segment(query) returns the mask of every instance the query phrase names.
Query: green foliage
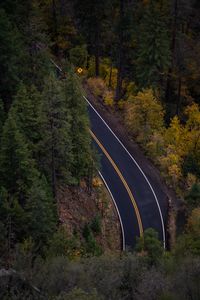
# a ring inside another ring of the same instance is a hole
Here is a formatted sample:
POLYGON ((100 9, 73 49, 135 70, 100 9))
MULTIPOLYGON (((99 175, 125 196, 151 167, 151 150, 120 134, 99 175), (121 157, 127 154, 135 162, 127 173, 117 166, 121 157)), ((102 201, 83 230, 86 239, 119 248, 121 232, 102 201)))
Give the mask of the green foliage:
POLYGON ((0 39, 1 43, 0 52, 0 67, 1 71, 0 82, 0 95, 3 99, 6 108, 8 111, 12 98, 15 93, 20 76, 22 72, 22 68, 24 56, 24 47, 20 33, 16 26, 11 23, 7 15, 4 10, 0 8, 0 39))
POLYGON ((52 236, 56 229, 56 210, 52 194, 50 190, 47 182, 45 178, 35 180, 30 188, 28 198, 25 207, 27 218, 28 233, 32 238, 36 246, 37 252, 46 245, 47 245, 48 241, 52 236))
POLYGON ((180 258, 191 255, 192 256, 199 256, 200 254, 200 241, 199 237, 200 233, 200 207, 196 208, 191 211, 186 225, 184 234, 180 235, 175 246, 174 252, 176 256, 176 257, 180 258))
POLYGON ((79 183, 81 178, 88 176, 89 170, 93 164, 92 160, 91 145, 91 140, 90 135, 88 129, 89 125, 89 121, 88 117, 87 112, 86 102, 84 101, 82 91, 77 77, 69 70, 68 73, 67 79, 64 83, 64 87, 65 99, 68 111, 71 117, 69 121, 70 125, 70 133, 71 141, 72 149, 71 147, 72 155, 72 165, 71 170, 73 178, 79 183))
POLYGON ((0 97, 0 140, 1 138, 2 132, 5 119, 5 116, 4 105, 0 97))
POLYGON ((61 295, 54 299, 57 300, 101 300, 102 298, 97 295, 96 291, 95 291, 91 293, 85 292, 82 289, 76 288, 71 291, 72 292, 66 293, 61 293, 61 295))
POLYGON ((90 227, 95 234, 100 234, 101 232, 101 220, 99 215, 97 215, 91 222, 90 227))
POLYGON ((187 195, 185 199, 190 209, 192 209, 200 206, 200 184, 196 183, 192 186, 192 187, 188 195, 187 195))
POLYGON ((47 257, 58 257, 60 256, 67 257, 70 259, 74 259, 80 250, 81 246, 80 247, 80 242, 74 234, 72 237, 68 237, 67 234, 66 230, 62 227, 59 227, 50 240, 49 245, 47 252, 47 257))
POLYGON ((3 131, 1 142, 0 159, 0 183, 8 190, 12 193, 16 193, 18 195, 22 198, 26 195, 28 190, 32 185, 32 183, 35 177, 38 176, 38 172, 35 167, 35 163, 31 156, 31 153, 28 147, 27 141, 24 136, 20 131, 17 126, 15 119, 11 111, 9 114, 4 126, 3 131))
POLYGON ((86 240, 87 241, 91 233, 91 230, 89 225, 87 224, 86 224, 83 229, 83 236, 86 240))
POLYGON ((36 86, 31 86, 31 88, 26 87, 23 83, 19 87, 12 106, 10 113, 13 119, 15 119, 17 126, 24 135, 26 139, 29 144, 29 148, 33 151, 36 144, 37 144, 40 138, 40 125, 38 120, 40 111, 41 103, 41 96, 35 87, 36 86))
POLYGON ((84 46, 77 46, 73 48, 69 51, 70 61, 75 67, 78 67, 85 68, 87 63, 87 54, 88 56, 86 45, 82 45, 84 46))
POLYGON ((41 163, 41 167, 44 172, 51 182, 54 193, 55 195, 55 189, 58 178, 59 179, 69 183, 71 179, 71 165, 72 145, 70 133, 70 120, 71 116, 67 109, 67 105, 65 101, 65 97, 61 82, 58 81, 53 74, 46 79, 46 80, 42 96, 43 98, 42 106, 42 110, 40 118, 41 130, 41 134, 42 138, 40 143, 41 163))
POLYGON ((3 228, 4 238, 4 250, 2 254, 4 256, 8 256, 12 253, 10 253, 11 249, 15 244, 17 242, 18 242, 22 241, 25 236, 27 236, 27 217, 24 210, 19 203, 18 199, 15 197, 9 194, 8 193, 5 189, 1 187, 0 194, 0 219, 1 227, 3 228))
POLYGON ((192 152, 189 152, 183 162, 183 174, 186 175, 189 173, 196 175, 199 179, 200 177, 200 156, 195 153, 191 151, 192 152))
POLYGON ((83 229, 83 237, 84 237, 86 241, 85 248, 85 255, 88 256, 92 255, 97 256, 101 255, 102 254, 102 250, 98 244, 97 243, 95 239, 91 229, 91 225, 86 224, 83 229))
POLYGON ((158 261, 161 257, 163 253, 163 247, 161 243, 158 238, 158 234, 154 229, 150 228, 144 231, 144 235, 137 240, 136 250, 139 252, 142 252, 147 253, 147 256, 151 264, 152 263, 157 263, 158 261))
POLYGON ((138 41, 139 45, 137 50, 137 54, 136 67, 137 68, 136 75, 138 82, 141 87, 159 87, 160 82, 162 78, 162 75, 166 73, 168 69, 170 61, 170 44, 168 28, 168 11, 163 3, 162 9, 156 1, 149 1, 149 2, 144 9, 139 30, 138 41))

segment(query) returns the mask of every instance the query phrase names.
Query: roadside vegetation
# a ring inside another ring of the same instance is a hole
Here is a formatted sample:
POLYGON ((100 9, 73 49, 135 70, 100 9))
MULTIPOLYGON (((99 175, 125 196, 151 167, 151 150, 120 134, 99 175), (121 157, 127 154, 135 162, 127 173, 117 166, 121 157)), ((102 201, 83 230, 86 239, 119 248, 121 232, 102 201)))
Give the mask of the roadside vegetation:
POLYGON ((81 299, 134 299, 155 300, 200 299, 200 115, 199 100, 200 60, 199 17, 200 7, 198 1, 150 1, 90 1, 5 0, 0 3, 0 299, 81 299), (131 138, 137 142, 154 162, 169 186, 175 190, 177 197, 181 199, 185 209, 177 233, 177 239, 171 248, 165 251, 154 230, 149 228, 138 241, 136 247, 127 253, 106 254, 100 242, 107 203, 101 189, 95 181, 98 158, 91 144, 91 139, 88 131, 89 121, 87 114, 86 104, 83 100, 81 83, 86 84, 98 100, 119 116, 131 138), (80 226, 75 226, 68 230, 69 223, 64 225, 61 213, 60 201, 76 201, 76 196, 70 198, 70 194, 81 190, 84 185, 84 203, 86 207, 94 189, 101 206, 89 220, 84 215, 80 226), (62 66, 63 72, 58 71, 52 63, 52 59, 62 66), (60 200, 61 191, 66 195, 60 200))

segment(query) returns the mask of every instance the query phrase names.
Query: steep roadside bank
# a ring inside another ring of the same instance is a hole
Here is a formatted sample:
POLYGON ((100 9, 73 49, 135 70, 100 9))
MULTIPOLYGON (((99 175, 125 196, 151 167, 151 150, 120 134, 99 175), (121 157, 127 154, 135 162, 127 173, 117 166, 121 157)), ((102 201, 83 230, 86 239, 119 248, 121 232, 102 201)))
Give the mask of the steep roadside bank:
POLYGON ((89 192, 84 182, 81 183, 80 187, 67 187, 63 186, 59 188, 57 197, 58 201, 59 218, 60 222, 64 227, 69 237, 75 237, 79 244, 80 251, 87 243, 86 231, 90 230, 98 246, 99 246, 103 253, 116 253, 121 251, 121 231, 120 224, 117 213, 111 198, 100 178, 96 177, 93 181, 93 187, 91 192, 89 192))

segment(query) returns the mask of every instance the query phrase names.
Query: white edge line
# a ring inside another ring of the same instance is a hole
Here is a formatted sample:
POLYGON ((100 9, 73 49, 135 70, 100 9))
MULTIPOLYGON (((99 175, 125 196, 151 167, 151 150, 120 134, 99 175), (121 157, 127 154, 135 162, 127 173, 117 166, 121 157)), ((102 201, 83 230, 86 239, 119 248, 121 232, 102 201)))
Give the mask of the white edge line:
MULTIPOLYGON (((156 201, 160 216, 161 220, 163 236, 163 243, 164 249, 166 248, 166 244, 165 229, 164 222, 160 206, 158 199, 154 190, 148 179, 143 171, 137 162, 130 153, 121 141, 112 130, 101 116, 89 101, 83 94, 83 97, 86 101, 92 108, 103 122, 110 131, 115 137, 127 153, 133 161, 140 171, 144 177, 150 188, 153 194, 156 201)), ((61 71, 63 70, 51 59, 51 62, 61 71)), ((121 223, 121 218, 119 214, 120 220, 121 223)), ((122 222, 121 224, 122 228, 123 228, 122 222)), ((98 173, 102 174, 100 172, 98 173)), ((110 193, 112 196, 111 192, 110 193)), ((113 196, 112 197, 114 200, 113 196)), ((115 201, 114 202, 116 205, 115 201)), ((99 175, 101 176, 103 175, 99 175)), ((103 180, 103 177, 102 178, 103 180)), ((106 182, 105 183, 106 185, 106 182)), ((118 211, 118 208, 117 209, 118 211)), ((124 235, 124 232, 123 233, 124 235)), ((124 245, 123 246, 124 248, 124 245)))
POLYGON ((105 179, 99 170, 98 172, 104 184, 110 195, 116 209, 119 219, 121 228, 122 236, 122 250, 125 251, 125 237, 123 225, 121 218, 120 213, 119 211, 113 195, 105 179))
POLYGON ((52 60, 54 59, 50 59, 50 60, 59 71, 62 72, 62 69, 52 60))
POLYGON ((105 121, 93 106, 85 96, 82 97, 86 100, 86 101, 92 108, 99 117, 110 131, 115 137, 117 140, 121 145, 133 161, 140 171, 144 177, 150 188, 153 194, 156 201, 157 205, 161 220, 162 227, 163 239, 163 244, 164 248, 166 247, 166 243, 165 230, 164 222, 161 210, 160 205, 158 201, 158 199, 153 188, 145 174, 137 162, 130 153, 121 141, 116 135, 105 121))

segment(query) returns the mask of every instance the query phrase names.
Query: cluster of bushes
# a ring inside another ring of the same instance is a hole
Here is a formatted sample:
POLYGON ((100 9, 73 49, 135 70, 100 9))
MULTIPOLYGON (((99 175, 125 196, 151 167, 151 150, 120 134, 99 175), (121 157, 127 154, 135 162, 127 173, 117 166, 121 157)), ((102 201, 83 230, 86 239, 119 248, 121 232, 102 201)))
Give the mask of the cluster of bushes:
POLYGON ((79 260, 73 258, 73 260, 59 252, 59 244, 57 243, 54 249, 57 256, 49 256, 47 260, 38 257, 34 259, 30 250, 26 247, 23 252, 19 251, 13 266, 15 271, 11 270, 6 274, 5 270, 1 270, 3 275, 0 282, 0 296, 2 300, 9 299, 44 299, 67 300, 78 299, 82 300, 86 299, 97 300, 109 299, 118 300, 128 299, 161 300, 180 300, 199 299, 200 293, 199 287, 200 283, 200 249, 197 249, 196 253, 191 253, 189 248, 177 247, 173 253, 164 252, 155 232, 151 228, 144 233, 144 237, 139 239, 135 253, 125 253, 119 256, 106 256, 87 258, 79 260), (185 249, 188 252, 181 252, 185 249))
POLYGON ((182 194, 183 196, 185 190, 189 190, 196 181, 197 183, 200 177, 199 171, 200 167, 200 110, 198 105, 194 103, 186 107, 184 114, 184 123, 176 116, 172 118, 168 127, 166 127, 164 119, 165 113, 163 106, 152 90, 148 89, 138 93, 137 95, 130 95, 125 106, 124 114, 124 118, 131 135, 140 143, 147 153, 161 169, 163 175, 169 184, 171 184, 178 194, 182 194))

